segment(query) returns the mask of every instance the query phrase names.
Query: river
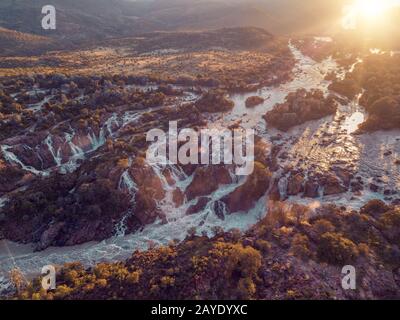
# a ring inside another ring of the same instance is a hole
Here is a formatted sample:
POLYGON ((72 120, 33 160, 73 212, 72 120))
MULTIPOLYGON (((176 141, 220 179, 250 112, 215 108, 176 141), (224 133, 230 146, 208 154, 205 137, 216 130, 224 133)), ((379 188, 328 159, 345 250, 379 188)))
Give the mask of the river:
MULTIPOLYGON (((68 262, 79 261, 88 266, 98 262, 123 260, 129 257, 135 249, 146 250, 150 243, 165 244, 172 240, 183 240, 191 227, 195 227, 198 233, 204 232, 210 234, 215 226, 221 227, 225 230, 236 228, 244 231, 259 221, 266 213, 267 196, 262 197, 253 209, 246 213, 227 214, 223 221, 215 215, 213 211, 216 204, 221 197, 230 193, 242 183, 243 179, 235 179, 231 185, 224 186, 212 195, 212 199, 201 213, 193 215, 186 215, 186 210, 192 203, 187 203, 178 208, 173 205, 171 188, 160 171, 157 167, 167 194, 165 199, 160 205, 167 217, 167 223, 159 221, 133 234, 125 235, 123 225, 119 226, 115 237, 101 242, 93 242, 70 247, 51 248, 38 252, 34 252, 31 245, 18 244, 5 240, 0 241, 0 290, 8 287, 7 278, 10 270, 17 267, 28 277, 38 274, 44 265, 60 265, 68 262)), ((364 119, 364 111, 355 100, 351 104, 340 106, 338 115, 302 125, 282 134, 285 142, 284 150, 289 153, 292 164, 296 164, 300 157, 308 157, 311 164, 327 168, 336 161, 345 161, 356 170, 362 173, 369 179, 370 170, 377 170, 378 175, 384 175, 386 183, 400 184, 398 170, 389 165, 391 158, 382 159, 382 145, 389 145, 395 151, 393 157, 400 153, 400 145, 397 139, 398 132, 385 134, 379 133, 358 137, 351 135, 364 119), (327 133, 336 140, 328 146, 321 146, 321 137, 327 133)), ((290 48, 297 61, 294 71, 294 80, 276 87, 269 87, 247 94, 235 94, 230 97, 235 103, 233 110, 225 114, 212 117, 212 127, 225 127, 240 120, 243 127, 254 128, 267 142, 271 136, 277 134, 276 130, 268 128, 261 117, 277 103, 283 102, 287 94, 301 88, 310 89, 317 88, 328 94, 329 83, 324 77, 331 71, 343 72, 332 58, 317 62, 302 54, 297 48, 290 44, 290 48), (252 109, 246 109, 245 104, 246 98, 257 94, 265 99, 264 103, 252 109)), ((333 201, 358 206, 370 197, 377 197, 377 195, 366 192, 357 198, 350 194, 312 200, 308 200, 298 197, 290 197, 288 201, 305 203, 333 201)), ((187 177, 176 168, 172 168, 173 174, 180 177, 179 184, 184 189, 190 182, 192 177, 187 177)), ((121 183, 134 192, 134 186, 130 181, 129 176, 125 176, 121 183)), ((0 202, 1 206, 7 199, 3 198, 0 202)), ((281 185, 285 184, 284 177, 282 177, 281 185)), ((304 170, 314 170, 309 167, 304 170)))

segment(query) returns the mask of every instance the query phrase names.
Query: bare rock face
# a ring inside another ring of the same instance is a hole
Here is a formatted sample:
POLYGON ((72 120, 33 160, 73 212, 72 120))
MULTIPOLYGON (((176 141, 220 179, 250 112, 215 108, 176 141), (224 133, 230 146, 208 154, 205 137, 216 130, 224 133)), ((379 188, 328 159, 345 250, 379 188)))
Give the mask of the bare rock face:
POLYGON ((288 183, 287 193, 289 196, 293 196, 298 194, 302 192, 303 190, 304 176, 300 174, 290 176, 288 183))
POLYGON ((156 200, 162 200, 165 196, 165 191, 163 188, 162 182, 159 176, 157 176, 153 169, 148 165, 136 163, 129 171, 130 174, 133 180, 137 185, 139 190, 143 191, 145 193, 150 197, 156 200))
POLYGON ((348 187, 349 186, 351 181, 353 177, 353 174, 347 170, 342 168, 338 168, 333 168, 333 170, 339 178, 340 178, 344 185, 348 187))
POLYGON ((246 107, 247 108, 251 108, 256 107, 256 106, 261 104, 265 102, 264 98, 257 96, 254 96, 247 98, 245 103, 246 107))
POLYGON ((173 201, 175 205, 177 208, 181 206, 184 202, 184 194, 180 188, 178 188, 173 191, 173 201))
POLYGON ((260 138, 256 136, 255 141, 254 151, 255 161, 259 162, 270 168, 271 168, 271 159, 275 154, 272 152, 274 151, 270 144, 267 143, 260 138))
POLYGON ((324 188, 324 190, 323 194, 326 196, 330 195, 334 195, 346 192, 347 190, 347 188, 341 184, 341 183, 338 178, 333 175, 328 175, 325 180, 323 184, 324 188))
POLYGON ((185 194, 188 200, 190 201, 197 197, 209 195, 218 189, 219 185, 230 184, 232 180, 230 175, 228 169, 223 166, 217 166, 211 165, 207 167, 198 167, 194 173, 194 177, 191 183, 186 190, 185 194))
POLYGON ((64 222, 59 222, 50 226, 41 236, 40 241, 37 247, 38 250, 43 249, 48 247, 53 243, 55 243, 55 241, 65 224, 64 222))
POLYGON ((190 215, 198 213, 204 209, 210 200, 212 198, 206 197, 202 197, 198 199, 197 203, 189 207, 186 213, 188 215, 190 215))
POLYGON ((279 179, 275 179, 269 193, 269 199, 273 201, 281 201, 281 194, 279 188, 279 179))
POLYGON ((136 195, 135 218, 138 219, 141 225, 147 225, 155 222, 157 218, 161 215, 161 211, 158 208, 156 201, 152 198, 144 190, 140 190, 136 195))
POLYGON ((222 200, 226 205, 227 210, 229 213, 233 213, 243 211, 247 211, 254 207, 255 203, 266 193, 269 187, 271 181, 272 175, 268 169, 262 164, 258 162, 255 162, 254 172, 247 178, 247 181, 236 189, 230 194, 224 197, 222 200))
MULTIPOLYGON (((131 168, 128 170, 130 175, 137 186, 137 191, 135 194, 135 203, 133 219, 137 219, 141 225, 145 225, 153 223, 161 214, 157 204, 160 201, 165 197, 165 191, 161 180, 152 167, 146 164, 143 159, 138 158, 131 168)), ((180 201, 178 191, 174 196, 177 206, 180 201)))
POLYGON ((317 198, 319 195, 319 184, 314 180, 309 179, 309 180, 306 181, 304 188, 304 193, 303 197, 310 198, 317 198))

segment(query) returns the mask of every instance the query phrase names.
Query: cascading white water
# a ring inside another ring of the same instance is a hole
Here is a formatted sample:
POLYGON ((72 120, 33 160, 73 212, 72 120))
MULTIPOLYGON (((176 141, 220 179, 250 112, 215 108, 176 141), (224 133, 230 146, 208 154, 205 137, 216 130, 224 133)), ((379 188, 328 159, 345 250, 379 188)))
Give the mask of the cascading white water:
MULTIPOLYGON (((80 261, 88 266, 98 261, 111 261, 128 258, 134 249, 146 249, 150 240, 159 244, 166 244, 171 240, 176 239, 183 240, 188 230, 193 227, 200 233, 212 234, 213 227, 218 226, 226 230, 234 228, 246 230, 256 223, 266 212, 266 197, 261 198, 257 203, 254 208, 244 213, 237 213, 224 216, 225 220, 221 220, 215 213, 216 203, 223 197, 229 194, 246 180, 235 177, 233 184, 220 186, 217 191, 210 195, 210 201, 202 212, 192 215, 186 215, 186 211, 191 205, 196 204, 197 198, 177 208, 171 199, 174 188, 178 187, 184 192, 194 177, 188 176, 179 168, 171 166, 170 170, 177 185, 170 186, 162 173, 162 167, 153 167, 154 170, 163 183, 166 194, 165 199, 158 204, 166 215, 167 220, 166 224, 161 221, 157 221, 153 224, 134 234, 116 237, 97 243, 90 243, 78 246, 62 248, 49 248, 41 252, 32 252, 27 245, 18 245, 5 241, 14 248, 13 259, 9 256, 0 258, 2 272, 12 267, 11 262, 14 258, 21 270, 27 273, 37 273, 44 264, 60 264, 73 261, 80 261)), ((250 110, 243 108, 247 95, 236 95, 235 104, 234 110, 223 118, 225 128, 238 117, 247 120, 256 119, 257 123, 261 120, 261 116, 277 102, 282 102, 287 94, 303 87, 320 87, 324 77, 317 63, 304 56, 292 44, 290 48, 298 60, 295 70, 296 78, 288 84, 284 84, 277 88, 265 88, 260 91, 271 97, 263 107, 256 109, 255 116, 250 110)), ((105 142, 104 128, 98 137, 91 135, 92 148, 98 147, 105 142)), ((125 172, 121 177, 120 187, 133 186, 125 172)), ((136 115, 127 113, 121 122, 125 125, 136 119, 136 115)), ((333 69, 335 64, 331 61, 321 63, 331 65, 333 69)), ((71 144, 72 138, 68 141, 73 151, 75 147, 71 144)), ((81 150, 75 149, 76 154, 81 154, 81 150)), ((323 83, 324 88, 328 85, 323 83)))
MULTIPOLYGON (((127 227, 126 223, 128 218, 133 214, 133 211, 135 207, 136 202, 136 194, 138 190, 137 184, 134 182, 129 173, 128 169, 122 173, 119 183, 119 190, 124 190, 124 189, 128 190, 128 191, 131 196, 131 206, 127 212, 122 218, 120 222, 116 224, 115 231, 114 237, 121 237, 125 236, 127 228, 127 227)), ((133 160, 129 159, 129 168, 131 165, 132 161, 133 160)))
POLYGON ((50 135, 49 134, 45 140, 46 145, 47 145, 49 150, 52 155, 55 162, 57 166, 61 166, 62 162, 61 153, 60 149, 57 150, 57 154, 55 151, 53 145, 52 136, 50 135))
POLYGON ((12 146, 5 145, 1 145, 0 148, 2 152, 4 157, 8 162, 17 164, 24 170, 32 173, 39 176, 48 176, 50 172, 45 171, 41 171, 34 168, 35 167, 25 165, 14 153, 9 150, 12 149, 12 146))
MULTIPOLYGON (((166 193, 165 199, 158 204, 166 215, 167 223, 158 220, 153 224, 134 234, 125 235, 123 228, 125 221, 120 222, 120 231, 116 237, 97 243, 88 243, 83 245, 61 248, 49 248, 41 252, 33 252, 29 245, 21 245, 2 240, 11 248, 12 256, 0 253, 0 276, 6 276, 9 270, 14 266, 14 262, 27 274, 40 272, 42 266, 49 264, 62 264, 66 262, 80 261, 86 265, 101 261, 113 261, 128 258, 135 249, 146 249, 150 240, 158 244, 166 244, 173 239, 182 240, 190 228, 195 227, 198 233, 204 232, 211 235, 213 227, 218 226, 226 230, 237 228, 241 230, 247 230, 266 214, 266 196, 260 199, 253 208, 246 213, 224 214, 224 221, 215 215, 215 210, 226 213, 219 200, 233 191, 246 180, 235 177, 233 184, 218 187, 217 191, 210 195, 210 201, 202 212, 192 215, 186 215, 186 211, 191 205, 196 204, 197 198, 177 208, 172 199, 172 191, 178 186, 183 193, 193 179, 193 175, 188 177, 179 167, 170 166, 170 170, 176 185, 170 186, 162 173, 164 168, 160 167, 153 168, 156 173, 161 180, 166 193)), ((260 133, 263 137, 273 135, 274 131, 265 133, 264 123, 261 117, 277 103, 283 102, 287 94, 302 88, 308 89, 319 88, 327 94, 329 82, 324 79, 328 72, 340 69, 332 58, 318 63, 303 55, 294 45, 290 44, 290 49, 298 61, 294 71, 295 79, 278 87, 273 87, 264 88, 259 91, 243 95, 239 94, 232 96, 235 106, 232 112, 223 115, 220 121, 211 122, 212 126, 225 128, 240 119, 244 127, 261 128, 264 132, 260 133), (266 98, 265 103, 251 110, 245 107, 245 101, 250 95, 258 94, 266 98)), ((105 142, 106 134, 109 134, 115 124, 124 126, 137 120, 137 114, 133 112, 126 112, 121 120, 112 119, 100 133, 99 138, 92 134, 91 138, 92 148, 100 147, 105 142)), ((124 171, 119 184, 120 188, 125 188, 133 195, 136 186, 130 177, 128 171, 124 171)), ((84 157, 84 152, 72 143, 73 134, 66 139, 75 157, 84 157)), ((287 183, 286 179, 281 179, 279 186, 281 194, 286 193, 287 183)), ((7 161, 18 163, 11 153, 7 153, 7 161)), ((393 147, 400 155, 400 148, 394 140, 389 142, 398 147, 393 147)), ((9 148, 2 146, 3 155, 9 148)), ((379 151, 377 146, 372 151, 379 151)))
POLYGON ((9 199, 5 196, 1 197, 0 198, 0 208, 1 208, 5 205, 8 200, 9 199))

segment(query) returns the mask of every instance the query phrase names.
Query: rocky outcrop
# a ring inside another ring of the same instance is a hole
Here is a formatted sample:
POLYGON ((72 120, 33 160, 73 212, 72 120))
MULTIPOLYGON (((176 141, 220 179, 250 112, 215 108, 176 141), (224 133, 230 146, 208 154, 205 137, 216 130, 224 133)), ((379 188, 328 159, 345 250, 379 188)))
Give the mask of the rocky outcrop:
POLYGON ((356 182, 351 182, 352 176, 349 172, 343 169, 334 169, 335 174, 331 173, 309 175, 306 179, 303 172, 293 171, 288 179, 287 188, 287 195, 292 196, 301 195, 305 198, 316 198, 320 196, 320 190, 323 189, 322 195, 326 196, 340 194, 348 191, 351 185, 356 182))
POLYGON ((189 207, 186 213, 188 215, 196 214, 205 209, 206 205, 208 204, 211 199, 212 198, 206 197, 200 197, 195 204, 189 207))
POLYGON ((286 131, 293 127, 304 123, 311 120, 316 120, 335 113, 337 109, 337 103, 333 97, 325 98, 323 92, 319 90, 313 90, 308 92, 302 88, 294 93, 290 93, 286 98, 285 102, 276 106, 264 116, 265 121, 270 125, 284 131, 286 131))
POLYGON ((191 183, 187 188, 185 192, 187 200, 190 201, 198 197, 209 195, 213 192, 217 190, 220 185, 231 184, 232 180, 227 167, 211 165, 206 167, 198 167, 195 172, 193 179, 191 183))
POLYGON ((347 189, 336 176, 332 175, 329 175, 325 177, 323 184, 324 190, 322 194, 326 196, 330 195, 334 195, 346 192, 348 190, 347 189))
POLYGON ((202 95, 203 96, 196 102, 195 106, 202 112, 216 113, 217 112, 225 112, 229 111, 234 107, 234 103, 226 98, 226 93, 221 90, 211 90, 202 95))
POLYGON ((233 213, 243 211, 247 211, 254 207, 255 203, 266 193, 269 188, 272 176, 267 167, 262 164, 258 162, 255 162, 254 170, 252 174, 247 178, 246 182, 234 190, 233 192, 221 199, 226 205, 228 213, 233 213))
POLYGON ((319 195, 319 185, 317 181, 312 179, 308 179, 305 184, 304 187, 304 192, 303 197, 308 198, 317 198, 319 195))
POLYGON ((248 98, 247 98, 245 102, 246 108, 253 108, 265 102, 264 98, 257 96, 252 96, 248 98))
POLYGON ((136 203, 135 208, 135 212, 134 216, 130 219, 139 220, 140 225, 144 226, 152 223, 162 214, 158 207, 157 203, 144 189, 140 189, 137 193, 135 199, 136 203))
POLYGON ((303 192, 304 188, 303 187, 304 180, 304 176, 300 174, 294 174, 296 175, 291 175, 289 179, 288 180, 287 195, 289 196, 293 196, 303 192))
POLYGON ((181 206, 184 202, 184 198, 185 198, 184 194, 180 188, 176 188, 173 192, 173 201, 174 203, 177 208, 181 206))

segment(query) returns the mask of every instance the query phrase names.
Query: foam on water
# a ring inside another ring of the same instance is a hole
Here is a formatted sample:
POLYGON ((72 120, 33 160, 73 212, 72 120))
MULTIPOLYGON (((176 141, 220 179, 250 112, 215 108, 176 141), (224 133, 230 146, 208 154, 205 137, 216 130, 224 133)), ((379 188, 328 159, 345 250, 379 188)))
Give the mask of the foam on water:
POLYGON ((41 110, 44 105, 45 104, 51 100, 54 96, 52 95, 48 95, 41 101, 35 104, 32 104, 28 105, 27 109, 33 111, 33 112, 37 112, 41 110))
POLYGON ((50 135, 49 134, 45 140, 46 145, 47 145, 50 152, 53 157, 54 160, 57 165, 57 166, 61 166, 62 162, 61 151, 59 148, 56 153, 53 146, 52 136, 50 135))
MULTIPOLYGON (((190 228, 196 228, 197 234, 204 233, 211 235, 215 226, 228 230, 234 228, 245 231, 259 221, 267 212, 267 196, 262 197, 250 211, 244 213, 226 214, 223 206, 219 200, 233 191, 244 182, 244 178, 235 178, 233 183, 219 187, 217 191, 210 195, 211 199, 202 212, 187 216, 186 211, 191 205, 196 204, 197 198, 177 208, 173 200, 173 191, 178 187, 184 192, 194 177, 188 176, 180 169, 174 166, 167 166, 176 184, 170 186, 162 173, 167 167, 156 166, 152 168, 161 180, 167 196, 157 204, 166 216, 166 221, 159 220, 152 224, 133 234, 125 235, 126 228, 125 223, 131 212, 128 212, 116 227, 116 236, 98 243, 92 242, 77 246, 58 248, 49 248, 40 252, 33 252, 30 245, 17 244, 4 240, 0 242, 11 249, 4 254, 0 249, 0 276, 6 277, 7 273, 16 265, 26 274, 37 274, 44 265, 79 261, 88 266, 100 261, 114 261, 129 258, 135 249, 146 250, 150 242, 157 244, 166 244, 171 240, 183 240, 190 228), (216 214, 215 209, 223 213, 222 217, 216 214)), ((328 87, 330 82, 325 80, 326 73, 340 69, 333 59, 329 58, 319 63, 304 55, 290 43, 290 48, 297 61, 294 72, 295 77, 292 81, 273 88, 265 88, 249 94, 236 94, 231 96, 235 104, 233 111, 225 114, 217 121, 212 121, 212 126, 225 128, 241 119, 243 127, 258 128, 263 132, 262 136, 269 138, 273 130, 265 133, 265 124, 261 117, 276 104, 283 102, 287 94, 298 89, 321 89, 325 94, 329 94, 328 87), (246 109, 245 104, 246 98, 256 94, 266 98, 264 103, 252 109, 246 109)), ((349 153, 356 152, 358 161, 367 163, 359 167, 365 169, 364 175, 369 175, 376 166, 393 172, 396 168, 388 162, 400 154, 400 145, 394 132, 390 139, 381 134, 363 136, 358 139, 362 144, 360 149, 354 150, 355 138, 349 135, 361 120, 364 111, 357 105, 343 106, 347 117, 341 127, 345 132, 341 138, 344 144, 341 148, 349 153), (382 162, 381 144, 391 147, 393 154, 382 162)), ((307 136, 307 132, 311 133, 328 124, 327 130, 338 130, 329 126, 331 118, 306 124, 289 132, 286 137, 295 137, 304 134, 304 139, 291 148, 319 161, 322 148, 309 152, 310 140, 307 136)), ((93 132, 89 135, 92 151, 104 144, 107 136, 115 134, 114 126, 124 126, 138 120, 138 113, 128 111, 121 117, 113 114, 100 131, 97 137, 93 132)), ((350 193, 337 196, 323 197, 315 199, 303 199, 299 197, 290 197, 288 202, 297 202, 313 205, 333 201, 339 204, 357 206, 370 198, 377 198, 377 194, 365 190, 357 199, 350 193)), ((119 188, 127 190, 132 196, 133 202, 137 187, 126 169, 121 175, 119 188)), ((72 143, 74 133, 66 136, 66 140, 76 158, 84 157, 84 151, 72 143)), ((6 159, 23 165, 12 154, 7 146, 2 146, 2 153, 7 155, 6 159)), ((279 189, 282 194, 286 193, 287 180, 285 176, 279 183, 279 189)), ((393 181, 399 184, 398 174, 394 174, 393 181)))
MULTIPOLYGON (((186 214, 187 208, 196 203, 197 199, 188 202, 177 208, 173 201, 173 190, 178 186, 183 192, 193 179, 193 175, 188 177, 181 169, 174 166, 168 166, 176 183, 172 186, 169 185, 164 175, 162 174, 164 167, 152 167, 163 183, 166 194, 165 199, 158 204, 160 208, 166 215, 167 224, 160 220, 151 225, 146 226, 140 231, 133 234, 125 235, 124 226, 124 218, 117 227, 117 236, 98 243, 89 243, 78 246, 59 248, 49 248, 41 252, 33 252, 29 245, 21 245, 5 241, 8 245, 13 247, 13 257, 0 257, 2 270, 10 270, 14 261, 26 274, 33 273, 38 273, 43 265, 50 264, 61 264, 73 261, 80 261, 87 265, 102 261, 113 261, 128 258, 135 249, 146 250, 150 241, 157 244, 166 244, 171 240, 183 240, 190 228, 195 228, 198 234, 203 233, 211 235, 214 227, 220 227, 225 230, 235 228, 244 231, 256 223, 267 213, 266 196, 260 199, 252 210, 247 212, 231 214, 223 214, 223 217, 216 215, 215 208, 224 213, 224 209, 219 201, 223 197, 229 194, 244 182, 245 178, 235 178, 232 184, 219 187, 217 191, 210 195, 211 199, 203 211, 197 214, 191 215, 186 214)), ((328 84, 324 79, 326 72, 336 69, 336 64, 331 58, 319 63, 305 56, 296 48, 290 44, 290 48, 297 60, 295 71, 296 78, 292 81, 275 88, 264 88, 257 93, 266 98, 266 102, 262 105, 250 110, 244 107, 246 98, 256 93, 232 96, 235 106, 232 112, 226 115, 223 120, 224 126, 238 118, 247 120, 250 127, 255 124, 259 125, 262 115, 277 103, 283 102, 287 94, 301 88, 309 89, 318 87, 326 92, 328 84)), ((105 133, 110 134, 113 126, 119 122, 114 114, 100 131, 99 137, 93 133, 89 135, 93 150, 105 144, 105 133)), ((129 175, 128 170, 121 175, 120 188, 127 188, 133 194, 136 186, 129 175)), ((128 112, 124 114, 120 122, 124 126, 138 119, 138 114, 128 112)), ((75 155, 82 155, 82 151, 72 144, 72 137, 69 135, 68 142, 75 155)))
POLYGON ((25 165, 14 153, 9 150, 12 149, 12 146, 5 145, 1 145, 0 148, 2 152, 4 157, 8 162, 17 164, 24 170, 40 176, 48 176, 49 172, 48 171, 44 171, 38 170, 31 166, 25 165))
MULTIPOLYGON (((126 213, 122 218, 120 222, 118 222, 115 228, 115 236, 118 237, 125 236, 127 230, 127 226, 126 224, 129 217, 133 214, 133 210, 136 204, 136 194, 138 190, 137 184, 134 182, 129 173, 129 169, 126 169, 122 174, 119 183, 119 190, 127 190, 131 196, 131 206, 126 213)), ((131 166, 132 161, 133 160, 129 159, 129 167, 131 166)))
POLYGON ((296 48, 292 43, 288 45, 293 54, 297 62, 294 71, 295 77, 292 81, 283 84, 277 87, 266 87, 254 92, 243 94, 234 94, 230 96, 235 105, 233 111, 224 115, 222 120, 226 126, 226 122, 232 122, 240 120, 243 127, 248 128, 254 128, 260 125, 263 127, 265 126, 262 116, 268 111, 272 109, 276 104, 284 102, 287 95, 300 89, 320 89, 327 95, 330 82, 325 80, 325 77, 329 72, 337 70, 338 66, 335 60, 330 57, 319 63, 315 61, 311 58, 302 54, 300 50, 296 48), (246 98, 257 95, 265 99, 265 102, 253 108, 246 108, 246 98))

